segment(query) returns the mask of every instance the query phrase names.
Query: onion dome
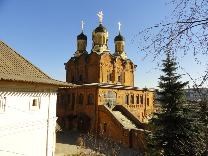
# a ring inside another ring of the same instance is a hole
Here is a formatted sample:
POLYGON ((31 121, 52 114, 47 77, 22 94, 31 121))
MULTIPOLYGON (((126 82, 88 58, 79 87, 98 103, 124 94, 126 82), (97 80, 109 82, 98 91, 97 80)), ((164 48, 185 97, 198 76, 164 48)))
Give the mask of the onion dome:
POLYGON ((95 33, 100 32, 106 33, 107 31, 107 30, 102 24, 98 24, 100 25, 94 30, 95 33))
POLYGON ((120 33, 119 31, 119 35, 114 38, 114 42, 119 41, 125 41, 125 39, 120 33))
POLYGON ((83 32, 77 36, 77 40, 87 40, 87 36, 85 35, 84 34, 83 32))

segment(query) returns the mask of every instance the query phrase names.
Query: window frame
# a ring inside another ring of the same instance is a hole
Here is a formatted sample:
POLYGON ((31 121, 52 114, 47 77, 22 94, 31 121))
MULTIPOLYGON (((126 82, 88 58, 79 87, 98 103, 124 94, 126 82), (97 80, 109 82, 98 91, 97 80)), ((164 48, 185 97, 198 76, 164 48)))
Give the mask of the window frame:
POLYGON ((88 97, 87 104, 89 105, 93 105, 94 103, 94 96, 91 92, 89 95, 88 93, 88 97))
POLYGON ((130 97, 130 103, 133 104, 134 104, 134 95, 133 93, 130 97))
POLYGON ((83 105, 84 101, 84 96, 81 92, 79 95, 78 102, 79 105, 83 105))
POLYGON ((36 97, 31 97, 30 99, 29 106, 30 104, 30 109, 31 111, 35 111, 40 110, 41 104, 41 98, 39 97, 34 96, 36 97), (36 101, 36 105, 34 105, 34 101, 36 101))

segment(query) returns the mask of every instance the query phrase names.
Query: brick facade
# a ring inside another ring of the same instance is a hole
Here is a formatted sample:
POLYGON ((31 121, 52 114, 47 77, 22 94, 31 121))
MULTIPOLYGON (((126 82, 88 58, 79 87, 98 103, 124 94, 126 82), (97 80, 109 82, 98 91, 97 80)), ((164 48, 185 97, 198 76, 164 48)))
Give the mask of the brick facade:
POLYGON ((127 59, 126 53, 124 51, 124 44, 125 44, 123 36, 119 33, 119 35, 115 37, 115 53, 111 54, 107 44, 108 38, 108 33, 105 27, 101 23, 93 32, 93 42, 92 50, 89 54, 86 50, 86 48, 87 38, 82 32, 77 38, 77 50, 72 58, 65 64, 66 74, 66 81, 75 85, 73 87, 60 89, 58 93, 57 114, 59 124, 65 129, 78 129, 82 131, 90 131, 101 136, 106 136, 111 138, 115 141, 124 145, 124 146, 138 148, 142 150, 145 150, 144 135, 145 123, 148 119, 153 111, 154 107, 153 105, 154 101, 154 92, 147 89, 140 89, 134 86, 134 72, 136 67, 130 59, 127 59), (134 139, 138 137, 138 141, 134 139))

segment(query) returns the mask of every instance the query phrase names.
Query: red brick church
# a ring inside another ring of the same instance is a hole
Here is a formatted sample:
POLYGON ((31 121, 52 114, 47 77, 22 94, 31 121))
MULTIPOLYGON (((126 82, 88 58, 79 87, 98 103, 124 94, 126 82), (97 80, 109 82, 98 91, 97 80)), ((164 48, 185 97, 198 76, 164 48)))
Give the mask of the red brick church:
POLYGON ((82 26, 82 32, 77 37, 77 49, 72 57, 65 63, 66 77, 67 82, 74 84, 72 87, 65 88, 61 88, 58 94, 57 115, 59 124, 65 129, 77 129, 83 131, 90 131, 100 135, 109 137, 118 142, 130 147, 144 148, 143 137, 143 132, 145 128, 145 123, 149 119, 154 108, 153 101, 154 92, 146 88, 142 89, 134 86, 134 72, 137 66, 127 57, 127 53, 125 51, 125 40, 120 31, 120 22, 119 25, 119 30, 118 35, 114 37, 115 48, 113 52, 108 48, 108 32, 103 23, 103 15, 100 11, 98 15, 99 19, 99 26, 92 31, 92 48, 90 52, 86 52, 87 42, 87 37, 83 31, 83 23, 82 26))

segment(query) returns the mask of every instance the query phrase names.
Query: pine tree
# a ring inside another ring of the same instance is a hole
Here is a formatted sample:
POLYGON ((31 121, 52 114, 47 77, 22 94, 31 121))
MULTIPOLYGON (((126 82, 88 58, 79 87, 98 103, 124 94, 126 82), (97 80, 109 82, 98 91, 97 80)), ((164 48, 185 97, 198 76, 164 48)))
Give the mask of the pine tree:
POLYGON ((199 119, 201 124, 200 125, 201 130, 202 132, 201 134, 203 138, 205 149, 203 153, 203 155, 204 155, 208 156, 208 103, 207 96, 205 99, 201 99, 203 100, 199 102, 201 108, 199 112, 199 119))
POLYGON ((148 153, 152 153, 150 155, 200 155, 200 139, 198 134, 201 132, 197 128, 197 124, 193 114, 190 110, 186 101, 184 92, 184 88, 187 84, 187 82, 180 82, 181 75, 176 73, 177 68, 176 63, 174 59, 168 51, 167 57, 163 62, 163 67, 162 72, 164 73, 159 79, 159 86, 160 90, 159 92, 160 112, 155 113, 150 123, 152 127, 152 131, 149 137, 149 149, 148 153))

